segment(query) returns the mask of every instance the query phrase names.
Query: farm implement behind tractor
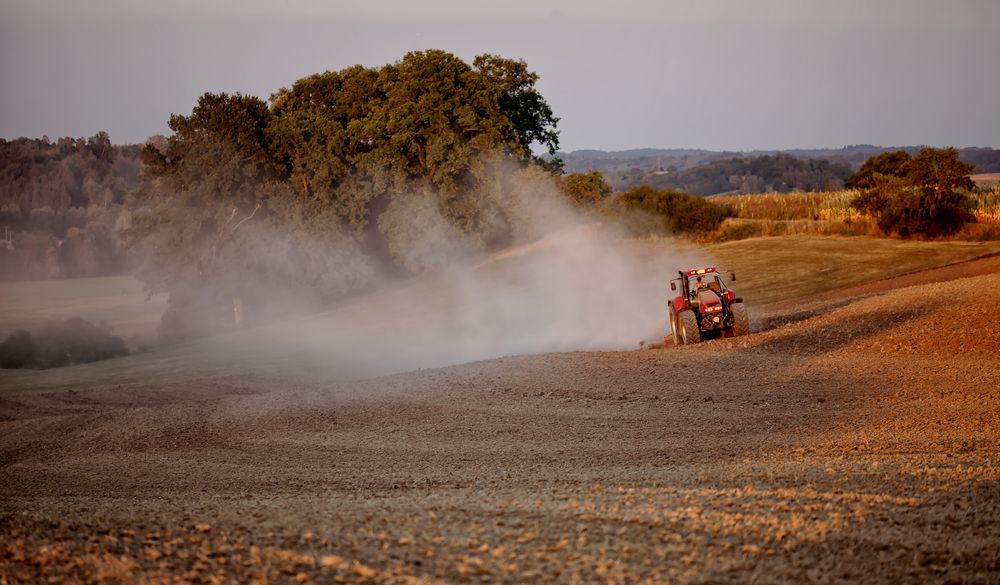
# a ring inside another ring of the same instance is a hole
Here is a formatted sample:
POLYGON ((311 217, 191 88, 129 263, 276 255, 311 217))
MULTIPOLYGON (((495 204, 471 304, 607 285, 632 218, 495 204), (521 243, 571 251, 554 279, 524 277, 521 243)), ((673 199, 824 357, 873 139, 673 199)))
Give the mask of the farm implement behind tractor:
MULTIPOLYGON (((741 298, 736 297, 735 292, 727 287, 721 275, 715 267, 705 267, 679 272, 679 277, 670 281, 671 290, 679 293, 670 302, 670 321, 674 343, 678 345, 697 343, 703 339, 715 337, 730 337, 750 334, 749 317, 741 298)), ((731 274, 730 281, 735 281, 735 274, 731 274)))

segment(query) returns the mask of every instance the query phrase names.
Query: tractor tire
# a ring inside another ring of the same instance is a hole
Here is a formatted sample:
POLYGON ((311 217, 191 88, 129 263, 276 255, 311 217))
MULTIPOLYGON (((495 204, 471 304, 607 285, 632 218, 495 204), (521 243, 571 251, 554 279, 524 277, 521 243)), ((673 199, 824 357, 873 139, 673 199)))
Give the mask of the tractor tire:
POLYGON ((669 314, 671 330, 671 335, 674 345, 680 346, 683 342, 677 312, 672 305, 669 310, 669 314))
POLYGON ((742 336, 750 334, 750 326, 748 313, 744 303, 735 303, 732 305, 733 319, 733 336, 742 336))
POLYGON ((701 342, 701 336, 696 317, 691 310, 682 310, 678 315, 678 321, 680 325, 682 339, 682 343, 686 345, 701 342))

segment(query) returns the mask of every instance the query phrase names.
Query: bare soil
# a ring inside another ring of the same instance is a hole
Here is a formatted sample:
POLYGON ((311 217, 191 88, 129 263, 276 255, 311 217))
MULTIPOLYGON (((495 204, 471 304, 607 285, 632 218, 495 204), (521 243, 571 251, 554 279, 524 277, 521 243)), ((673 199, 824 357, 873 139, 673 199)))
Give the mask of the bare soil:
POLYGON ((574 582, 727 583, 769 582, 1000 583, 1000 265, 988 258, 918 277, 906 277, 758 310, 753 335, 680 348, 520 356, 335 384, 288 372, 254 376, 236 371, 201 379, 137 380, 80 387, 67 382, 0 392, 0 583, 51 582, 574 582))

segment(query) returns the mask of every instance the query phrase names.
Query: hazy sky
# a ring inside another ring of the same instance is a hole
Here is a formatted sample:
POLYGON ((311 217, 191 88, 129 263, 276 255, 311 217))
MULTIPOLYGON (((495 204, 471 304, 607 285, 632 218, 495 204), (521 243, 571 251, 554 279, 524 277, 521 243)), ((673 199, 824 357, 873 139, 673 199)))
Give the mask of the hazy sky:
POLYGON ((523 59, 542 77, 538 86, 559 117, 563 150, 589 148, 688 147, 737 150, 843 146, 847 144, 1000 146, 1000 0, 617 0, 612 2, 536 0, 356 1, 287 0, 0 0, 0 136, 89 136, 106 129, 114 142, 137 142, 166 130, 170 113, 189 113, 201 92, 242 92, 264 97, 308 74, 359 64, 376 67, 400 59, 408 50, 445 49, 468 61, 485 51, 523 59))

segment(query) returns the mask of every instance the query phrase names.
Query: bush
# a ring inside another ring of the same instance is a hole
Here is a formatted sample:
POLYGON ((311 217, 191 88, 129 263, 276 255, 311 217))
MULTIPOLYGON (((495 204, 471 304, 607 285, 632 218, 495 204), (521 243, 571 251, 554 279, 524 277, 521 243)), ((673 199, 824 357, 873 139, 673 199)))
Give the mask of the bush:
POLYGON ((880 229, 887 233, 891 231, 897 220, 890 208, 899 207, 892 202, 909 188, 905 180, 894 176, 876 174, 871 177, 868 188, 858 193, 850 203, 852 207, 863 213, 875 218, 880 229))
POLYGON ((672 190, 656 190, 646 186, 640 186, 614 197, 609 207, 609 212, 635 231, 637 235, 650 235, 654 233, 704 233, 716 230, 726 218, 732 216, 730 207, 715 204, 703 198, 672 190), (638 222, 633 218, 637 212, 639 216, 653 217, 654 221, 651 226, 648 222, 638 222), (640 229, 636 230, 636 225, 643 225, 640 229))
POLYGON ((20 368, 25 367, 33 363, 36 352, 36 347, 30 333, 25 330, 17 330, 9 335, 6 340, 0 343, 0 368, 20 368))
POLYGON ((603 174, 599 171, 593 171, 586 173, 572 173, 562 179, 562 191, 576 206, 593 208, 599 206, 603 199, 611 195, 612 189, 604 179, 603 174))
POLYGON ((79 363, 87 363, 127 355, 128 351, 122 338, 111 334, 107 326, 102 324, 97 326, 81 318, 72 318, 65 321, 55 323, 42 327, 33 334, 23 330, 13 331, 0 346, 0 368, 25 368, 29 367, 46 368, 59 367, 79 363))
POLYGON ((1000 241, 1000 225, 993 224, 969 223, 963 227, 962 231, 957 234, 958 239, 969 241, 1000 241))
POLYGON ((763 228, 759 222, 743 222, 741 223, 735 223, 724 226, 714 240, 721 242, 740 240, 758 237, 763 234, 763 228))

